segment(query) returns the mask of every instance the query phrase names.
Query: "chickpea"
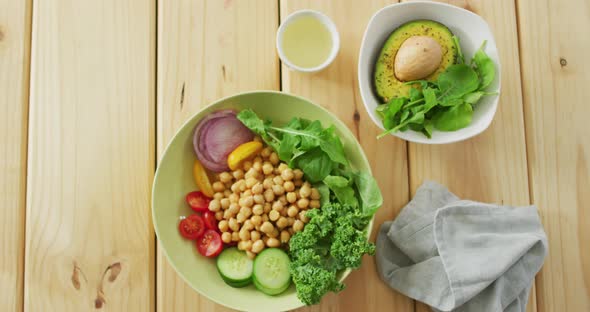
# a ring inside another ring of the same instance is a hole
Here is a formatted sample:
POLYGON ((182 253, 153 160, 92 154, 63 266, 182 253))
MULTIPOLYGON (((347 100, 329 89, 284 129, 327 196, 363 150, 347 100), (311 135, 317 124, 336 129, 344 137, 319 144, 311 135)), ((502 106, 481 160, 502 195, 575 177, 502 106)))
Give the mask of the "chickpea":
POLYGON ((232 203, 238 203, 239 199, 239 195, 234 193, 232 193, 232 194, 228 196, 228 198, 231 204, 232 203))
POLYGON ((266 189, 271 189, 273 185, 273 181, 272 178, 268 177, 263 180, 263 188, 266 189))
POLYGON ((270 175, 274 170, 273 166, 269 162, 265 162, 262 166, 262 172, 266 175, 270 175))
POLYGON ((252 169, 256 170, 257 172, 261 172, 262 170, 262 165, 261 161, 257 161, 255 160, 253 164, 252 169))
POLYGON ((253 167, 246 172, 245 177, 246 179, 253 178, 257 179, 259 176, 259 172, 253 167))
POLYGON ((246 240, 248 241, 244 241, 243 246, 244 246, 244 250, 247 251, 251 250, 253 244, 251 240, 246 240))
POLYGON ((266 245, 266 243, 269 238, 269 237, 265 235, 265 236, 262 237, 262 240, 265 245, 266 245))
POLYGON ((266 233, 267 237, 270 238, 274 238, 278 237, 280 233, 279 232, 277 228, 273 228, 273 229, 270 233, 266 233))
POLYGON ((223 212, 223 219, 229 220, 229 219, 235 215, 236 214, 232 214, 229 209, 223 212))
POLYGON ((264 195, 263 195, 266 202, 272 202, 274 200, 275 196, 275 195, 272 189, 267 189, 264 193, 264 195))
POLYGON ((289 192, 293 192, 295 190, 295 186, 293 182, 291 181, 287 181, 285 182, 284 182, 283 186, 285 190, 285 191, 289 192))
POLYGON ((293 225, 293 227, 292 227, 295 232, 299 232, 299 231, 303 230, 304 223, 300 220, 296 220, 293 225))
POLYGON ((225 186, 226 188, 223 192, 225 198, 229 197, 232 193, 230 189, 229 190, 229 186, 231 186, 231 183, 227 188, 224 184, 224 188, 225 186))
POLYGON ((260 216, 264 212, 263 207, 262 205, 258 204, 257 204, 253 206, 252 211, 255 216, 260 216))
POLYGON ((239 209, 241 210, 240 211, 239 213, 243 214, 246 218, 250 217, 252 214, 252 209, 249 207, 243 207, 239 209))
POLYGON ((221 205, 219 200, 218 199, 215 199, 211 200, 208 207, 210 211, 215 212, 220 211, 221 209, 221 205))
POLYGON ((269 213, 269 219, 272 221, 277 221, 279 219, 280 215, 279 211, 273 210, 269 213))
POLYGON ((306 216, 306 211, 302 211, 300 212, 299 213, 299 220, 300 220, 304 223, 306 224, 307 223, 310 221, 310 218, 306 216))
POLYGON ((243 178, 244 176, 244 171, 242 169, 238 169, 234 171, 233 170, 232 174, 234 178, 238 180, 243 178))
POLYGON ((284 207, 282 203, 283 202, 277 201, 275 201, 272 205, 272 210, 274 211, 278 211, 280 212, 284 207))
POLYGON ((226 220, 222 220, 218 223, 218 227, 221 232, 227 232, 229 229, 228 221, 226 220))
POLYGON ((268 158, 271 155, 272 151, 270 148, 271 147, 266 147, 264 148, 263 148, 261 152, 260 151, 260 155, 264 158, 268 158))
POLYGON ((260 225, 255 225, 255 229, 256 231, 260 231, 260 225))
POLYGON ((271 203, 268 202, 264 204, 263 208, 263 212, 267 214, 268 213, 272 210, 272 206, 271 203))
POLYGON ((243 223, 246 219, 247 217, 242 213, 238 213, 236 217, 237 222, 239 223, 243 223))
POLYGON ((282 177, 277 175, 273 179, 274 184, 279 185, 281 185, 281 187, 284 183, 284 179, 283 181, 282 177))
POLYGON ((265 199, 263 195, 261 194, 257 194, 253 196, 253 199, 254 203, 259 204, 263 204, 265 203, 265 199))
POLYGON ((306 198, 302 198, 297 201, 297 205, 300 209, 304 209, 308 208, 310 201, 306 198))
POLYGON ((287 167, 287 168, 282 171, 281 176, 283 180, 287 181, 291 181, 294 177, 294 175, 293 170, 287 167))
POLYGON ((232 235, 231 239, 232 237, 231 241, 236 242, 240 241, 239 240, 239 233, 237 231, 233 231, 235 232, 232 232, 231 236, 232 235))
POLYGON ((301 198, 306 198, 310 196, 311 192, 311 190, 310 186, 306 183, 304 184, 303 184, 299 191, 299 194, 301 198))
POLYGON ((239 232, 239 234, 240 240, 245 241, 250 240, 250 232, 248 230, 242 229, 239 232))
POLYGON ((274 238, 269 238, 267 241, 266 245, 269 247, 279 247, 280 245, 280 241, 278 239, 274 238))
POLYGON ((241 182, 239 186, 239 190, 242 192, 245 192, 247 188, 246 185, 245 180, 240 180, 241 182))
POLYGON ((295 221, 296 220, 292 217, 288 217, 287 219, 288 223, 287 222, 288 226, 293 226, 293 225, 295 221))
POLYGON ((232 234, 229 232, 223 232, 221 236, 222 241, 225 243, 230 243, 232 240, 232 234))
POLYGON ((270 161, 272 165, 277 165, 279 163, 279 159, 277 154, 275 153, 277 152, 272 152, 269 157, 269 161, 270 161))
POLYGON ((215 213, 215 217, 217 221, 223 220, 223 218, 224 212, 220 211, 219 211, 215 213))
POLYGON ((262 223, 262 217, 259 215, 253 215, 249 221, 255 226, 261 225, 262 223))
POLYGON ((277 169, 278 169, 279 173, 281 173, 287 169, 288 169, 288 168, 287 164, 283 163, 280 163, 277 169))
POLYGON ((264 248, 264 243, 263 241, 259 239, 260 240, 255 241, 252 246, 251 252, 256 253, 260 253, 264 248))
POLYGON ((224 198, 220 200, 220 204, 222 209, 228 209, 231 203, 229 199, 230 198, 224 198))
POLYGON ((267 234, 271 232, 274 228, 274 226, 269 221, 265 221, 260 228, 262 232, 267 234))
POLYGON ((287 205, 288 203, 288 202, 285 195, 281 195, 278 200, 284 205, 287 205))
POLYGON ((214 193, 213 197, 214 199, 218 199, 219 200, 223 198, 224 196, 223 192, 217 192, 215 193, 214 193))
POLYGON ((235 194, 239 193, 240 189, 239 190, 240 185, 239 181, 241 181, 239 180, 235 182, 231 185, 230 190, 235 194))
POLYGON ((239 201, 239 205, 243 207, 252 207, 254 203, 253 197, 251 196, 246 196, 248 197, 241 198, 239 201))
POLYGON ((297 188, 298 187, 302 186, 303 182, 302 180, 294 180, 294 184, 297 188))
POLYGON ((309 207, 312 208, 320 208, 320 201, 318 200, 311 200, 309 204, 309 207))
POLYGON ((279 196, 284 194, 285 191, 282 185, 273 185, 272 189, 275 195, 279 196))
POLYGON ((257 182, 252 188, 252 193, 256 195, 262 194, 264 190, 264 189, 263 185, 259 182, 257 182))
POLYGON ((254 241, 259 240, 261 236, 260 232, 259 232, 255 230, 254 230, 250 232, 250 237, 252 241, 254 241))
POLYGON ((253 177, 250 177, 246 179, 246 187, 248 188, 252 188, 257 182, 258 184, 258 180, 257 179, 253 177))
POLYGON ((231 181, 232 179, 232 175, 230 173, 226 172, 223 172, 219 174, 219 179, 222 183, 226 183, 231 181))
POLYGON ((234 215, 238 213, 239 211, 240 206, 236 203, 231 203, 227 211, 228 211, 232 214, 234 215))
POLYGON ((246 253, 249 259, 253 259, 251 260, 255 259, 256 256, 257 255, 249 250, 247 250, 246 253))
POLYGON ((243 162, 242 167, 245 171, 247 171, 251 169, 252 167, 252 162, 253 161, 247 160, 243 162))
POLYGON ((228 224, 229 227, 232 231, 237 232, 239 229, 239 225, 236 219, 237 218, 231 218, 229 219, 228 224))
POLYGON ((294 171, 293 169, 294 179, 298 180, 302 179, 303 175, 304 175, 303 171, 299 169, 295 169, 294 171))
POLYGON ((281 229, 285 228, 288 224, 288 219, 282 216, 276 221, 276 226, 281 229))
POLYGON ((263 223, 269 221, 269 219, 268 214, 263 214, 261 218, 262 218, 262 221, 263 223))
POLYGON ((237 245, 237 248, 240 250, 245 250, 244 247, 244 245, 245 241, 239 241, 237 245))
POLYGON ((293 204, 291 203, 295 203, 297 200, 297 196, 295 192, 288 192, 286 195, 287 202, 293 204))
POLYGON ((218 181, 217 181, 212 184, 212 185, 213 190, 216 192, 222 192, 225 190, 225 186, 222 182, 218 181))
POLYGON ((319 191, 315 188, 312 188, 311 191, 310 198, 313 200, 318 200, 320 199, 320 195, 319 191))
POLYGON ((288 208, 287 213, 289 217, 296 217, 299 212, 299 210, 296 206, 292 205, 288 208))
POLYGON ((251 196, 253 195, 250 189, 246 189, 245 191, 241 193, 240 197, 242 198, 246 197, 251 196))
POLYGON ((288 231, 286 230, 282 230, 280 234, 280 239, 281 243, 288 243, 288 242, 290 239, 290 235, 288 231))

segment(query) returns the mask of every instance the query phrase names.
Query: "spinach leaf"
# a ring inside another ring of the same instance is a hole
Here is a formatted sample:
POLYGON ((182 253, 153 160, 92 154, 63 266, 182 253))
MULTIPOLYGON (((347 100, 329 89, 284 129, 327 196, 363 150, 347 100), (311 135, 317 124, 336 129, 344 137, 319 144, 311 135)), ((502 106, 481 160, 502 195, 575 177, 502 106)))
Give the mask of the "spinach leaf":
POLYGON ((431 120, 427 119, 425 119, 425 122, 423 126, 422 132, 426 137, 431 138, 432 136, 433 126, 434 128, 433 123, 431 120))
POLYGON ((463 99, 459 98, 446 98, 440 102, 440 105, 444 107, 446 107, 455 106, 463 103, 464 101, 463 99))
POLYGON ((332 191, 339 202, 344 205, 349 205, 354 208, 359 207, 358 199, 356 198, 354 189, 349 185, 349 181, 345 178, 340 176, 327 176, 323 181, 332 191))
POLYGON ((472 63, 475 63, 476 67, 475 69, 479 77, 480 81, 479 89, 484 89, 489 86, 495 77, 495 66, 493 62, 487 55, 483 50, 484 50, 487 41, 484 41, 481 47, 476 51, 472 60, 472 63))
POLYGON ((440 99, 443 100, 447 98, 450 99, 460 98, 464 95, 478 89, 479 83, 478 75, 472 68, 464 64, 457 64, 449 67, 438 78, 438 83, 441 93, 440 99))
POLYGON ((334 162, 348 166, 348 162, 345 156, 344 152, 344 148, 341 141, 337 138, 334 132, 335 130, 334 126, 330 126, 330 127, 322 131, 320 135, 320 141, 319 146, 330 158, 334 162))
POLYGON ((424 97, 423 95, 418 89, 412 88, 409 92, 409 99, 411 102, 416 101, 423 98, 424 97))
POLYGON ((318 191, 320 194, 320 204, 322 207, 327 204, 330 203, 330 190, 326 184, 322 183, 318 184, 315 187, 318 191))
POLYGON ((355 182, 359 195, 361 199, 361 205, 362 211, 365 216, 372 216, 376 211, 383 203, 383 198, 377 183, 375 179, 369 174, 365 172, 362 172, 355 174, 355 182))
POLYGON ((321 148, 317 147, 303 154, 295 159, 296 167, 300 168, 304 173, 306 177, 309 182, 314 183, 321 181, 327 176, 328 176, 334 167, 334 162, 331 161, 329 157, 321 148))
POLYGON ((438 104, 434 88, 427 88, 423 89, 423 93, 425 101, 424 113, 426 113, 429 111, 438 104))
POLYGON ((467 103, 463 103, 463 104, 451 107, 436 114, 433 118, 433 123, 435 128, 442 131, 454 131, 468 126, 471 122, 472 117, 473 113, 473 109, 471 105, 467 103))

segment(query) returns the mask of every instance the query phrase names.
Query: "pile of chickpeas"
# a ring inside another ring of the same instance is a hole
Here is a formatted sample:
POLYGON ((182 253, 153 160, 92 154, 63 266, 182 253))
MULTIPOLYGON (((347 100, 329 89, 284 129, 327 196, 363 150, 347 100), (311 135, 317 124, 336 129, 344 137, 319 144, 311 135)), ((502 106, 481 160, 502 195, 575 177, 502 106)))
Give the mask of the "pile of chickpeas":
POLYGON ((237 242, 237 248, 245 251, 251 259, 267 247, 281 247, 288 243, 293 234, 302 230, 309 219, 305 214, 308 209, 320 207, 320 193, 303 179, 303 172, 298 169, 290 169, 287 164, 280 162, 277 154, 270 147, 265 147, 250 160, 245 160, 239 169, 229 172, 223 172, 219 174, 219 181, 214 182, 212 186, 215 192, 214 196, 209 205, 209 210, 215 213, 223 243, 237 242))

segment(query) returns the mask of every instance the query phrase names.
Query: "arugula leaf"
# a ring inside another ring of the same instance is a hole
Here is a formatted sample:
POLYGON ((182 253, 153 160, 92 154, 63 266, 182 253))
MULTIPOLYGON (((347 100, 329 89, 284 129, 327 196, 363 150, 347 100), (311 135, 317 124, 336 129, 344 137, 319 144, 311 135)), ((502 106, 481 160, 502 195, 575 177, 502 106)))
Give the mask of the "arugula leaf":
POLYGON ((320 145, 320 136, 323 129, 322 128, 321 123, 317 120, 311 122, 308 126, 303 129, 303 133, 304 132, 310 135, 306 136, 301 136, 301 144, 300 148, 306 151, 311 149, 316 146, 320 145))
POLYGON ((285 134, 282 136, 282 140, 277 151, 278 155, 280 159, 292 159, 294 153, 298 151, 297 146, 300 142, 300 137, 298 136, 293 135, 289 134, 285 134))
POLYGON ((484 89, 489 86, 495 77, 495 66, 493 62, 487 55, 484 51, 485 46, 487 41, 484 41, 481 47, 476 51, 472 60, 472 63, 475 63, 476 67, 475 69, 479 77, 480 81, 479 89, 484 89))
POLYGON ((471 123, 473 113, 473 109, 471 105, 466 103, 460 105, 454 106, 440 112, 434 116, 432 120, 435 128, 442 131, 454 131, 463 128, 467 126, 471 123))
POLYGON ((251 109, 245 109, 238 113, 237 117, 244 125, 257 134, 262 135, 266 135, 264 121, 257 116, 251 109))
POLYGON ((424 97, 423 95, 418 89, 412 88, 409 92, 409 99, 411 102, 416 101, 423 98, 424 97))
POLYGON ((327 176, 328 176, 334 167, 334 163, 331 161, 329 157, 321 148, 317 147, 303 154, 295 159, 296 167, 300 168, 304 173, 306 177, 309 182, 314 183, 321 181, 327 176))
POLYGON ((425 88, 424 90, 423 88, 423 93, 425 101, 424 113, 427 113, 431 109, 437 105, 438 103, 435 92, 436 91, 432 88, 425 88))
POLYGON ((454 45, 457 51, 457 63, 459 64, 463 64, 464 62, 464 58, 459 41, 459 39, 457 36, 453 35, 452 37, 454 45))
POLYGON ((441 93, 439 99, 443 100, 446 98, 452 99, 459 98, 468 93, 477 90, 479 83, 478 75, 472 68, 464 64, 455 64, 457 65, 452 65, 438 77, 438 83, 441 93))
POLYGON ((348 166, 348 162, 345 156, 344 152, 344 148, 341 141, 338 139, 334 133, 335 129, 334 126, 330 126, 330 127, 322 131, 320 135, 320 139, 321 141, 319 145, 322 150, 329 156, 332 161, 348 166))
POLYGON ((483 91, 477 91, 475 92, 474 92, 467 94, 463 97, 463 101, 470 104, 474 104, 479 101, 481 97, 485 94, 483 91))
MULTIPOLYGON (((402 122, 397 126, 389 130, 385 131, 380 134, 379 134, 377 138, 381 138, 387 135, 388 134, 401 130, 403 131, 406 126, 411 123, 420 124, 424 122, 424 112, 422 111, 417 113, 411 117, 402 122)), ((409 116, 409 111, 404 111, 404 113, 407 112, 409 116)))
POLYGON ((446 107, 454 106, 462 104, 465 101, 461 98, 444 98, 440 103, 441 106, 446 107))
POLYGON ((434 128, 433 123, 431 120, 427 119, 425 119, 424 128, 423 126, 422 133, 429 138, 433 137, 432 136, 433 126, 434 128))
POLYGON ((361 172, 356 174, 355 175, 355 183, 357 187, 361 200, 362 206, 361 204, 362 211, 365 216, 372 216, 376 211, 383 203, 383 198, 377 183, 375 179, 369 174, 365 172, 361 172))
POLYGON ((359 207, 358 199, 356 198, 354 189, 349 185, 349 180, 343 177, 339 176, 327 176, 323 181, 334 193, 339 202, 344 205, 349 205, 354 208, 359 207))

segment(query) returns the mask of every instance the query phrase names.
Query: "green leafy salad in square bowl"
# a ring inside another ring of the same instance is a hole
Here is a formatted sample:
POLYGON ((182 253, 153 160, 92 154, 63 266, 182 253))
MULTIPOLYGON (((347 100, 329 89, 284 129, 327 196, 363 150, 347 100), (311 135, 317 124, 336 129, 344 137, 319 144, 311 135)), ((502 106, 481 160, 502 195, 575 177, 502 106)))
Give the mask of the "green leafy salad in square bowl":
POLYGON ((176 134, 167 148, 157 169, 153 190, 153 219, 159 241, 170 263, 189 285, 212 300, 238 310, 272 311, 293 309, 305 305, 317 304, 328 292, 339 292, 345 287, 344 280, 351 270, 360 268, 363 255, 375 253, 375 246, 368 240, 375 213, 382 204, 382 196, 363 151, 353 135, 344 124, 326 110, 302 98, 278 92, 262 91, 241 94, 220 100, 193 116, 176 134))

